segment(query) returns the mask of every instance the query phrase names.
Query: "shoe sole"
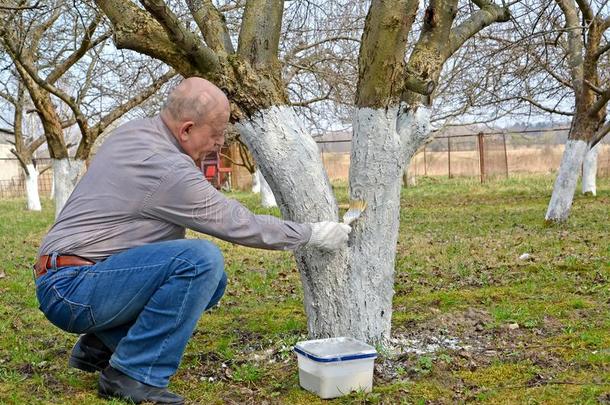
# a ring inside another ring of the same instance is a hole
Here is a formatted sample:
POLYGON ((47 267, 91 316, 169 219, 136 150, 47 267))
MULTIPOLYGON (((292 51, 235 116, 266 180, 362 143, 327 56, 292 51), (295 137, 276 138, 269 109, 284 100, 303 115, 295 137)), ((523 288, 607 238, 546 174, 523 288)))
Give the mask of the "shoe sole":
POLYGON ((68 363, 69 366, 87 372, 92 373, 103 370, 103 367, 98 366, 92 363, 90 363, 74 357, 70 357, 68 363))
MULTIPOLYGON (((104 392, 100 390, 98 390, 98 396, 103 399, 108 400, 112 400, 117 399, 128 402, 128 403, 137 404, 141 402, 135 402, 129 398, 125 398, 125 397, 104 392)), ((161 403, 159 404, 180 405, 185 405, 185 401, 181 402, 169 403, 161 403)), ((155 403, 157 402, 152 402, 155 403)))

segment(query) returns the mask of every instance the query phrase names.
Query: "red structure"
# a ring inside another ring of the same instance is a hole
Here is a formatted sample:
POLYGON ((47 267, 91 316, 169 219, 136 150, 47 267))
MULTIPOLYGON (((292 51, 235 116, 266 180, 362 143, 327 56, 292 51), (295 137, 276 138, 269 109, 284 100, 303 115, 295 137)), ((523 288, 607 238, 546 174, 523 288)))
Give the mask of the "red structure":
POLYGON ((223 166, 223 162, 219 152, 211 152, 201 162, 201 170, 206 178, 215 188, 220 189, 227 181, 230 189, 231 186, 231 174, 232 170, 231 167, 223 166))

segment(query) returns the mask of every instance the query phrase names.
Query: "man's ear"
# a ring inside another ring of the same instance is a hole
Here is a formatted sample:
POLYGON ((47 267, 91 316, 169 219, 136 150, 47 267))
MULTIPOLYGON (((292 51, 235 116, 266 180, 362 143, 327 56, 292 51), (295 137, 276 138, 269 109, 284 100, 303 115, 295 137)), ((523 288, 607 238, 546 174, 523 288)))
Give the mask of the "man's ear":
POLYGON ((184 142, 184 141, 188 141, 190 132, 195 122, 191 121, 186 121, 180 126, 179 133, 180 140, 184 142))

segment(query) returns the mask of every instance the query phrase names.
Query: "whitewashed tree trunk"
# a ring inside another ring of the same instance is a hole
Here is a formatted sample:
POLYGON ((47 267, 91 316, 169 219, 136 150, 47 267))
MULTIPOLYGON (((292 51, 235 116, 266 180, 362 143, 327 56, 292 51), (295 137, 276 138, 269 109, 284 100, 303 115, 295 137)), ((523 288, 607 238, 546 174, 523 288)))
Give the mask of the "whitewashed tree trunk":
POLYGON ((582 194, 596 196, 596 181, 598 160, 599 148, 599 143, 594 146, 594 147, 589 149, 586 154, 584 160, 583 164, 582 185, 582 194))
POLYGON ((57 218, 79 179, 85 169, 85 161, 76 159, 54 159, 52 162, 53 172, 55 211, 57 218))
POLYGON ((54 200, 55 194, 55 183, 54 176, 55 175, 51 176, 51 184, 50 197, 48 197, 52 200, 54 200))
MULTIPOLYGON (((397 107, 386 110, 362 109, 355 117, 350 180, 350 198, 367 200, 369 206, 362 217, 355 223, 347 249, 332 254, 303 248, 295 254, 302 278, 309 331, 312 337, 351 336, 371 342, 382 342, 389 338, 391 323, 394 267, 399 220, 401 177, 405 165, 417 148, 429 134, 429 111, 423 107, 416 111, 399 113, 397 107)), ((338 219, 336 203, 314 141, 304 130, 291 108, 273 107, 248 121, 239 123, 237 127, 275 193, 284 217, 301 222, 338 219), (291 157, 290 161, 285 158, 287 152, 291 157)))
POLYGON ((377 341, 382 343, 390 338, 396 247, 398 235, 402 175, 413 154, 429 134, 430 114, 428 109, 423 107, 408 112, 397 106, 386 109, 361 108, 354 118, 349 191, 351 199, 363 199, 369 203, 363 215, 353 226, 354 232, 350 239, 349 258, 350 290, 356 292, 351 299, 353 329, 351 334, 361 339, 377 341))
POLYGON ((268 208, 273 207, 277 207, 277 203, 273 193, 268 183, 262 173, 259 173, 260 190, 261 198, 261 202, 262 206, 268 208))
POLYGON ((39 174, 35 166, 31 163, 26 165, 28 173, 26 176, 25 186, 27 201, 27 209, 31 211, 41 211, 41 205, 38 188, 38 178, 39 174))
POLYGON ((576 188, 583 160, 588 148, 587 142, 580 140, 569 140, 566 143, 557 178, 555 182, 551 198, 545 218, 547 221, 562 222, 567 220, 576 188))
POLYGON ((259 168, 258 170, 258 167, 252 175, 252 192, 256 194, 259 194, 261 190, 260 179, 261 174, 259 168))
MULTIPOLYGON (((250 119, 237 123, 236 127, 253 155, 263 175, 267 180, 274 193, 284 218, 303 223, 327 220, 338 221, 338 207, 320 157, 316 143, 306 131, 292 108, 281 106, 274 106, 254 114, 250 119)), ((348 310, 350 300, 354 299, 355 291, 349 289, 347 267, 347 249, 331 253, 304 247, 294 254, 300 271, 304 292, 304 303, 308 321, 308 329, 312 337, 323 337, 347 335, 361 325, 354 325, 348 310)))

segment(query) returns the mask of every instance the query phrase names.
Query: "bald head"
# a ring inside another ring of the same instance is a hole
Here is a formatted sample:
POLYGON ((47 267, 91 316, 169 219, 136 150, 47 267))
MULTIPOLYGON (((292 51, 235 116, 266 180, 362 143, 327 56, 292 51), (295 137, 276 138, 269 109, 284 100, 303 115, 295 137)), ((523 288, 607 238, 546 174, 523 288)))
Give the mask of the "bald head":
POLYGON ((181 145, 185 153, 192 157, 195 162, 205 157, 207 153, 219 150, 224 142, 224 134, 230 115, 229 101, 223 92, 213 84, 205 79, 193 77, 183 80, 170 94, 161 112, 161 118, 181 145))
POLYGON ((216 86, 212 83, 204 79, 196 77, 192 77, 184 80, 175 88, 171 92, 164 106, 161 115, 179 122, 190 121, 199 124, 205 120, 226 117, 230 111, 229 102, 225 94, 216 86), (215 117, 218 115, 222 117, 215 117))

